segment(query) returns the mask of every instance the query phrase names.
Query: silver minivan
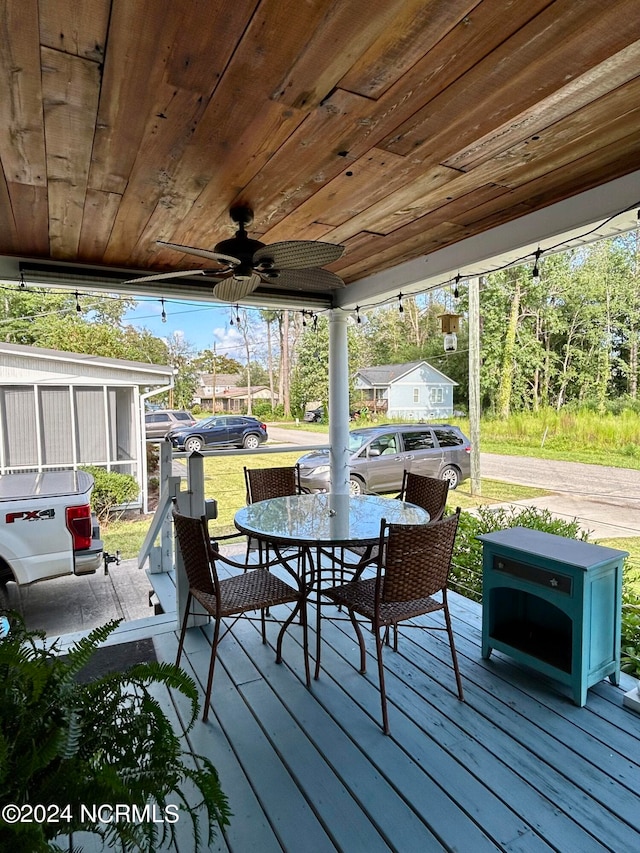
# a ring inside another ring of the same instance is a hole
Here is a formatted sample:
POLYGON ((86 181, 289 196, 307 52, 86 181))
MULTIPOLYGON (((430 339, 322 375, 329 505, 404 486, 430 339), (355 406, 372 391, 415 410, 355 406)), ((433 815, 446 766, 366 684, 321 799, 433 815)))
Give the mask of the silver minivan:
POLYGON ((163 439, 167 432, 172 429, 178 427, 187 427, 195 425, 196 421, 190 412, 182 410, 157 410, 145 414, 145 430, 147 439, 163 439))
MULTIPOLYGON (((470 476, 470 442, 458 427, 445 424, 425 424, 397 425, 388 424, 379 426, 357 429, 350 432, 350 494, 398 492, 401 488, 404 469, 419 474, 449 480, 451 490, 470 476)), ((329 452, 324 450, 310 452, 299 459, 301 486, 305 492, 322 492, 330 490, 329 452)))

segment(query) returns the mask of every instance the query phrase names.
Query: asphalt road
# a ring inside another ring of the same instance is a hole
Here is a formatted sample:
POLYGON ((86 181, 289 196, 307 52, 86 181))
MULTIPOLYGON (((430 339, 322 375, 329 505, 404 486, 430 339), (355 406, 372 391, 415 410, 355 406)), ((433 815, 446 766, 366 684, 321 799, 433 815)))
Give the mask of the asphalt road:
MULTIPOLYGON (((517 501, 514 505, 547 508, 556 516, 569 519, 578 518, 583 528, 591 532, 594 538, 640 536, 640 471, 566 461, 557 461, 527 457, 518 457, 481 453, 480 463, 482 477, 541 488, 551 492, 548 496, 517 501)), ((326 434, 269 426, 270 442, 301 445, 326 444, 329 438, 326 434)))
POLYGON ((481 476, 494 479, 542 488, 552 492, 550 496, 516 502, 523 505, 534 505, 540 508, 547 508, 555 515, 567 518, 578 518, 583 528, 590 531, 595 538, 640 536, 640 471, 566 461, 549 460, 527 457, 515 457, 481 453, 481 476))

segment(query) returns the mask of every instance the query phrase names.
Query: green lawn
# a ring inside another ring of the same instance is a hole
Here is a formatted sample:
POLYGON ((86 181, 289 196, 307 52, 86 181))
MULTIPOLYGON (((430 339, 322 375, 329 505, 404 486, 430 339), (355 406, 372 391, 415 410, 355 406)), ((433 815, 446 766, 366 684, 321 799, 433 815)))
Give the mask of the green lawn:
MULTIPOLYGON (((481 448, 483 452, 585 462, 616 467, 640 468, 640 453, 635 454, 638 446, 634 441, 637 420, 627 417, 623 419, 563 416, 545 433, 542 423, 529 416, 518 416, 507 422, 483 420, 481 432, 481 448), (614 442, 607 431, 620 431, 627 443, 614 442)), ((224 456, 205 459, 205 496, 217 498, 219 518, 211 524, 212 535, 234 532, 233 517, 237 509, 246 503, 243 467, 248 461, 246 456, 224 456)), ((463 510, 482 505, 513 501, 546 495, 544 490, 486 479, 481 480, 481 496, 471 496, 469 480, 465 482, 454 492, 450 493, 449 508, 460 506, 463 510)), ((128 521, 114 521, 102 529, 106 550, 112 553, 118 548, 125 560, 137 556, 150 522, 150 516, 128 521)), ((628 570, 640 594, 640 537, 600 541, 604 544, 629 551, 628 570)), ((252 467, 266 467, 295 464, 300 452, 251 456, 252 467)), ((303 432, 328 433, 327 424, 307 424, 283 423, 277 425, 303 432)), ((468 420, 450 419, 456 423, 468 434, 468 420)), ((358 425, 367 426, 372 424, 362 421, 358 425)))
MULTIPOLYGON (((212 535, 234 532, 233 520, 234 514, 246 502, 243 468, 247 461, 247 456, 221 456, 204 460, 205 474, 205 493, 207 497, 215 497, 218 502, 218 519, 209 524, 212 535)), ((542 490, 483 478, 481 482, 482 496, 471 496, 469 481, 462 483, 458 489, 450 493, 448 505, 452 508, 459 506, 465 510, 479 505, 517 500, 547 494, 542 490)), ((136 558, 147 531, 152 517, 148 516, 132 520, 111 522, 101 530, 106 550, 111 553, 120 550, 123 559, 136 558)), ((251 458, 251 467, 274 467, 282 465, 293 465, 300 456, 299 452, 290 453, 257 455, 251 458)))

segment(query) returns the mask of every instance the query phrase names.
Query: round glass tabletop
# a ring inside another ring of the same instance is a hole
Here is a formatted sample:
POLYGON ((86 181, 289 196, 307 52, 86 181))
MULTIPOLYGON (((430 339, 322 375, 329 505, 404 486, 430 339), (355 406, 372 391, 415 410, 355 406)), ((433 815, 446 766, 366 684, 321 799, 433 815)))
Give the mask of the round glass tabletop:
POLYGON ((326 546, 375 543, 379 539, 381 518, 389 523, 410 524, 420 524, 429 522, 429 514, 421 508, 399 500, 369 495, 355 496, 320 493, 275 498, 247 505, 237 512, 234 519, 236 527, 242 532, 260 538, 289 543, 304 543, 314 546, 326 546))

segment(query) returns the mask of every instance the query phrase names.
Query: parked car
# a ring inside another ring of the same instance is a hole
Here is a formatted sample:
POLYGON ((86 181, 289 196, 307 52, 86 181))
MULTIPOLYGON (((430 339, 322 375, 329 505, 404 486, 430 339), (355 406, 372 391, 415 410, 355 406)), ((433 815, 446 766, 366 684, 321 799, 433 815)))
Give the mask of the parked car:
POLYGON ((199 421, 193 426, 175 427, 168 432, 166 436, 175 450, 191 452, 197 452, 206 447, 233 447, 256 448, 267 440, 268 436, 266 424, 250 416, 221 416, 217 415, 199 421))
POLYGON ((164 438, 167 432, 174 427, 187 427, 195 425, 197 423, 190 412, 177 410, 156 410, 145 414, 145 431, 147 439, 160 438, 164 438))
POLYGON ((303 422, 319 422, 322 420, 324 413, 323 407, 319 407, 315 408, 306 410, 303 416, 303 422))
MULTIPOLYGON (((395 425, 388 424, 358 429, 350 431, 350 494, 375 493, 388 493, 400 490, 405 468, 415 473, 449 480, 451 489, 470 476, 470 441, 457 427, 445 424, 427 424, 395 425)), ((301 486, 306 492, 322 492, 330 490, 330 468, 328 451, 318 449, 299 458, 301 486)))

